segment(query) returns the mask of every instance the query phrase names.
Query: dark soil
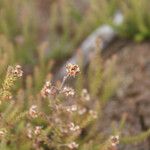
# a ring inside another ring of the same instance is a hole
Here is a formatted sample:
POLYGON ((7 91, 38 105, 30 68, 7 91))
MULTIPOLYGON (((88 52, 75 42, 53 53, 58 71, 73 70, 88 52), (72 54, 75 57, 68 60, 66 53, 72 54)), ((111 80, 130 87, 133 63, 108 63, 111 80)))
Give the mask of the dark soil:
MULTIPOLYGON (((142 43, 137 44, 137 43, 125 41, 119 41, 119 40, 111 44, 108 48, 104 54, 105 57, 107 57, 115 52, 118 58, 117 63, 117 69, 120 74, 123 75, 123 79, 121 88, 118 91, 115 97, 110 101, 108 103, 105 109, 104 117, 105 123, 104 123, 106 129, 111 128, 110 127, 110 125, 112 121, 118 126, 119 122, 124 114, 128 115, 127 116, 125 127, 124 127, 122 136, 132 136, 144 131, 148 130, 150 127, 150 43, 149 41, 142 43), (107 128, 106 127, 107 125, 109 127, 107 128)), ((130 144, 125 145, 121 144, 119 145, 122 145, 118 148, 121 150, 150 150, 150 138, 148 138, 148 139, 138 144, 135 143, 130 145, 130 144)))

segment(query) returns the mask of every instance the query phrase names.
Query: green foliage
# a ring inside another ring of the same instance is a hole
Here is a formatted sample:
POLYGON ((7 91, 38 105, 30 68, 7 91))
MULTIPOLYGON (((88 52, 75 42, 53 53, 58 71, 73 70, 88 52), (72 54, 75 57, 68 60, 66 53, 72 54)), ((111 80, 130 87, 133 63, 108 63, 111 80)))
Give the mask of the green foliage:
POLYGON ((124 16, 124 21, 123 25, 122 25, 116 28, 119 30, 120 34, 121 35, 129 38, 133 38, 136 41, 142 41, 146 39, 150 38, 150 27, 149 29, 150 23, 150 17, 149 8, 150 10, 149 0, 130 0, 128 1, 124 0, 122 1, 118 1, 119 5, 119 7, 122 11, 124 16))
POLYGON ((51 7, 49 25, 49 30, 50 34, 49 39, 51 46, 51 48, 54 50, 54 54, 52 51, 52 54, 55 58, 62 57, 67 54, 68 55, 76 48, 77 48, 82 41, 94 30, 98 27, 99 27, 101 23, 103 23, 106 18, 110 18, 110 11, 108 11, 108 7, 112 5, 111 4, 108 6, 109 2, 108 1, 98 0, 76 2, 75 0, 64 0, 60 3, 54 2, 51 7), (80 8, 76 6, 81 5, 80 8), (103 10, 100 13, 99 10, 103 10))
MULTIPOLYGON (((9 0, 1 0, 0 3, 0 31, 1 35, 5 37, 11 43, 14 48, 15 58, 15 62, 19 62, 22 64, 33 64, 37 63, 35 57, 37 54, 37 47, 43 43, 42 41, 48 42, 49 44, 44 51, 48 51, 46 56, 49 58, 53 58, 57 60, 62 60, 67 57, 70 56, 74 49, 77 48, 84 38, 101 24, 102 20, 101 18, 105 16, 106 10, 103 14, 98 12, 99 9, 107 10, 107 2, 95 0, 91 2, 81 2, 81 8, 77 7, 78 3, 73 0, 63 0, 62 2, 56 1, 49 1, 48 5, 46 10, 42 10, 42 11, 46 11, 47 15, 43 17, 44 13, 42 15, 40 12, 41 10, 40 5, 42 5, 39 1, 21 0, 23 1, 18 0, 14 0, 11 5, 9 0), (87 9, 84 9, 84 5, 85 5, 87 9)), ((42 2, 46 4, 46 1, 42 2)))
POLYGON ((14 52, 15 54, 15 60, 16 62, 19 61, 22 63, 29 63, 33 62, 33 55, 34 53, 37 33, 36 34, 37 28, 35 20, 35 14, 33 1, 23 0, 22 1, 14 0, 12 4, 11 5, 9 0, 1 0, 0 9, 1 13, 0 14, 0 21, 1 19, 0 26, 0 33, 6 37, 15 48, 14 52), (30 1, 30 5, 28 4, 30 1), (31 32, 32 30, 32 34, 31 32))
POLYGON ((131 136, 129 137, 130 136, 122 138, 122 143, 126 144, 135 143, 140 143, 140 142, 145 140, 145 139, 149 138, 150 134, 150 129, 146 131, 138 134, 138 135, 131 136))

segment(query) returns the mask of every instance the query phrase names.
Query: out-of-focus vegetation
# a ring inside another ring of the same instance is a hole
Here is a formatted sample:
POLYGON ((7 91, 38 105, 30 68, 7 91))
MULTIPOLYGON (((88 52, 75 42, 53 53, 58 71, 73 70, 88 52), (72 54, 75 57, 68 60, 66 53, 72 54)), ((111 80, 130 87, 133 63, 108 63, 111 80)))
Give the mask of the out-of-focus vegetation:
POLYGON ((17 63, 22 64, 25 70, 25 74, 33 74, 36 70, 40 75, 40 79, 37 84, 37 90, 45 77, 45 75, 50 69, 49 65, 52 61, 52 58, 58 65, 62 61, 71 56, 74 51, 87 36, 102 23, 103 18, 110 18, 111 14, 114 9, 114 4, 112 0, 111 4, 113 5, 108 5, 107 1, 100 0, 86 1, 62 0, 58 1, 48 0, 43 1, 39 0, 38 1, 22 0, 14 0, 11 5, 9 0, 0 0, 0 44, 1 70, 2 77, 6 69, 9 64, 15 64, 17 63), (108 13, 108 7, 109 6, 111 11, 108 13), (104 10, 99 14, 99 9, 104 10))
POLYGON ((37 63, 35 58, 38 54, 38 49, 41 45, 45 45, 44 50, 46 54, 46 59, 52 58, 61 60, 69 56, 78 45, 95 29, 102 23, 103 18, 109 17, 107 2, 102 0, 84 1, 64 0, 58 1, 48 0, 42 1, 18 0, 14 0, 11 5, 9 0, 0 0, 0 29, 1 37, 4 38, 12 45, 14 61, 23 63, 24 64, 33 64, 37 63), (99 10, 104 10, 102 11, 99 14, 99 10))
MULTIPOLYGON (((87 1, 63 0, 54 1, 54 0, 37 1, 21 0, 23 1, 15 0, 11 5, 9 0, 0 0, 0 36, 1 40, 6 42, 10 46, 11 44, 11 61, 18 62, 22 64, 38 64, 37 59, 39 51, 46 53, 46 57, 44 59, 46 62, 50 58, 61 61, 65 58, 69 57, 72 53, 88 35, 103 23, 111 22, 113 17, 116 10, 121 10, 124 16, 124 22, 121 26, 117 27, 121 36, 132 38, 139 41, 149 38, 150 33, 149 28, 150 21, 149 12, 149 0, 144 0, 120 1, 114 0, 110 1, 98 0, 87 1)), ((10 51, 10 50, 6 45, 1 47, 0 51, 10 51)), ((5 45, 1 41, 0 45, 5 45)))
MULTIPOLYGON (((115 61, 110 59, 108 63, 105 64, 97 51, 91 60, 86 72, 82 69, 75 85, 76 96, 68 99, 60 94, 58 98, 50 98, 43 99, 40 92, 45 81, 51 81, 53 74, 51 74, 53 68, 55 69, 54 62, 60 62, 71 56, 72 53, 89 34, 103 23, 111 22, 115 9, 120 8, 125 16, 124 24, 118 27, 122 36, 132 37, 137 40, 142 40, 149 37, 149 26, 148 0, 140 1, 125 1, 119 2, 114 0, 110 1, 100 0, 50 0, 14 0, 11 2, 8 0, 0 0, 0 77, 1 88, 0 93, 1 102, 0 109, 0 150, 25 150, 34 149, 38 150, 45 149, 72 149, 76 147, 82 150, 103 150, 110 148, 112 140, 99 131, 99 127, 103 113, 103 109, 106 104, 115 91, 118 86, 120 79, 115 73, 115 61), (24 73, 20 82, 17 81, 16 70, 18 74, 18 69, 14 67, 10 67, 6 75, 6 68, 13 64, 22 64, 24 73), (80 129, 77 133, 67 134, 66 125, 71 125, 71 130, 74 130, 79 125, 80 129), (32 118, 31 111, 35 116, 38 110, 39 114, 38 118, 32 118), (64 121, 73 121, 74 124, 68 124, 64 121), (66 115, 66 110, 73 111, 66 115), (66 103, 69 99, 68 105, 66 108, 66 103), (73 143, 75 140, 78 144, 73 143), (62 108, 65 110, 58 110, 62 108), (58 109, 57 113, 54 112, 58 109), (84 98, 89 100, 84 100, 84 98)), ((121 142, 125 143, 129 143, 143 140, 149 136, 149 131, 136 136, 121 138, 121 142)), ((125 122, 124 117, 120 124, 120 128, 109 134, 119 135, 125 122)), ((56 86, 61 84, 56 82, 56 86)))
POLYGON ((150 38, 150 12, 149 14, 150 7, 149 0, 124 0, 122 1, 117 1, 118 3, 119 8, 122 12, 124 16, 124 23, 116 29, 118 29, 121 36, 128 38, 133 39, 136 41, 142 41, 150 38))

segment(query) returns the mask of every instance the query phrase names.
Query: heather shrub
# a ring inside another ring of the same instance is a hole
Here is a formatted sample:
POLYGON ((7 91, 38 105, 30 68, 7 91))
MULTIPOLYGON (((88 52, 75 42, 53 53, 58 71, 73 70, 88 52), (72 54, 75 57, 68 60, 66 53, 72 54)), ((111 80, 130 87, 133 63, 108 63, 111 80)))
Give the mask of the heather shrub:
MULTIPOLYGON (((115 9, 115 1, 105 1, 101 0, 83 1, 80 6, 79 2, 72 0, 62 0, 60 6, 60 1, 48 0, 49 8, 43 10, 46 15, 40 14, 39 1, 23 0, 15 0, 11 4, 9 0, 1 0, 0 5, 0 85, 0 150, 59 150, 71 149, 88 150, 116 150, 118 144, 127 144, 140 142, 150 136, 150 130, 134 136, 122 137, 122 131, 126 122, 126 116, 124 116, 120 122, 119 127, 110 127, 107 134, 100 130, 104 108, 115 93, 122 81, 119 73, 115 69, 116 56, 104 61, 100 55, 99 44, 90 56, 90 61, 86 68, 83 67, 82 56, 80 54, 78 65, 69 63, 66 67, 66 73, 63 79, 54 82, 55 76, 54 72, 58 73, 57 67, 68 57, 70 56, 74 49, 78 47, 83 40, 107 18, 109 22, 115 9)), ((147 23, 141 25, 140 21, 141 19, 141 14, 137 13, 132 14, 129 8, 129 17, 126 24, 120 28, 124 32, 129 34, 130 26, 133 22, 135 29, 140 32, 135 39, 143 39, 148 36, 147 23), (133 19, 134 14, 137 14, 137 17, 133 19), (144 37, 141 38, 141 31, 144 37)), ((143 13, 144 10, 138 5, 143 13)), ((136 12, 140 9, 135 9, 136 12)), ((132 36, 136 33, 131 33, 132 36)))
POLYGON ((100 51, 96 48, 95 52, 91 55, 89 64, 86 70, 82 69, 81 56, 79 59, 80 68, 78 65, 69 63, 66 67, 66 73, 63 79, 60 81, 53 82, 53 75, 48 72, 53 65, 53 62, 48 62, 49 66, 44 72, 39 71, 43 69, 42 60, 40 65, 34 68, 34 72, 31 74, 25 74, 25 69, 18 65, 14 66, 9 66, 5 75, 2 73, 2 82, 0 92, 0 117, 1 121, 0 130, 0 146, 2 150, 15 150, 19 149, 23 150, 32 149, 44 149, 42 150, 51 149, 76 149, 97 150, 101 149, 103 150, 116 149, 119 141, 123 144, 127 144, 131 143, 140 142, 149 136, 149 130, 138 135, 128 137, 122 137, 122 133, 126 120, 126 116, 124 116, 120 122, 119 128, 113 128, 110 126, 110 132, 106 134, 99 130, 103 117, 103 110, 109 99, 113 95, 120 84, 121 79, 119 74, 116 74, 115 68, 116 56, 114 56, 106 62, 98 55, 100 51), (70 79, 76 80, 74 85, 69 84, 70 79))
MULTIPOLYGON (((99 139, 103 143, 103 147, 107 148, 116 146, 119 140, 119 133, 107 139, 107 137, 100 133, 97 134, 98 130, 99 119, 101 118, 102 113, 102 109, 113 92, 112 92, 117 86, 118 81, 113 79, 113 71, 109 68, 110 64, 109 61, 106 68, 101 64, 105 63, 97 54, 98 50, 91 58, 91 62, 86 73, 78 65, 72 64, 68 64, 66 67, 66 74, 61 81, 54 83, 52 81, 52 75, 48 73, 50 68, 41 75, 40 68, 42 71, 42 60, 40 60, 41 64, 35 67, 34 72, 30 75, 26 75, 21 66, 17 65, 8 67, 6 75, 2 75, 3 79, 0 92, 0 98, 1 102, 0 109, 1 122, 0 133, 0 146, 2 150, 9 149, 15 150, 18 149, 90 149, 100 149, 99 139), (77 78, 76 83, 72 88, 67 83, 70 79, 74 79, 77 78), (98 64, 102 67, 101 68, 93 67, 98 64), (111 85, 107 86, 107 82, 111 82, 111 85), (90 74, 94 72, 95 77, 90 74), (21 77, 23 80, 19 81, 21 77)), ((49 67, 53 65, 52 61, 49 65, 49 67)), ((112 69, 114 63, 111 63, 111 67, 112 69)), ((113 57, 113 62, 116 60, 113 57)))

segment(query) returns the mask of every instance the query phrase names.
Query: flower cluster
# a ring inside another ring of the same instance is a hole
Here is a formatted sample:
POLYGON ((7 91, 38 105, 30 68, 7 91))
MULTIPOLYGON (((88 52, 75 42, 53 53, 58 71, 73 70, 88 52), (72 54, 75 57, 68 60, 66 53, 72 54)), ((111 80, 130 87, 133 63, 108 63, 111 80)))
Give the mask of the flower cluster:
POLYGON ((67 144, 67 147, 70 149, 77 149, 79 145, 75 142, 70 142, 72 143, 67 144))
POLYGON ((64 87, 62 91, 62 93, 63 93, 67 96, 74 96, 75 93, 74 89, 73 89, 70 87, 64 87))
POLYGON ((22 68, 20 65, 16 65, 14 68, 10 69, 10 71, 14 76, 15 77, 22 77, 23 73, 22 68))
POLYGON ((43 98, 45 98, 49 96, 56 96, 57 92, 58 94, 58 90, 54 85, 53 87, 49 81, 47 81, 41 91, 41 94, 43 98))
POLYGON ((88 101, 90 101, 90 96, 87 90, 88 89, 83 89, 81 95, 83 100, 88 101))
POLYGON ((77 131, 81 128, 77 125, 75 125, 72 121, 68 126, 68 127, 70 130, 71 131, 77 131))
POLYGON ((117 136, 111 136, 110 139, 111 146, 115 146, 119 144, 119 135, 115 135, 117 136))
POLYGON ((29 116, 32 118, 37 118, 39 113, 38 112, 37 106, 36 105, 32 105, 29 110, 29 116))
POLYGON ((37 136, 41 134, 42 126, 36 126, 34 132, 35 135, 37 136))
POLYGON ((14 85, 17 79, 21 77, 23 74, 22 67, 20 65, 16 65, 15 67, 10 66, 8 67, 6 77, 3 84, 1 89, 0 90, 0 96, 2 100, 8 99, 12 99, 11 89, 14 85))
POLYGON ((28 123, 27 128, 27 137, 30 139, 32 139, 34 136, 37 137, 40 135, 41 135, 42 130, 42 126, 36 126, 33 128, 31 128, 31 127, 28 123))
POLYGON ((75 77, 80 71, 79 66, 78 65, 69 63, 69 64, 66 65, 66 69, 67 73, 68 76, 72 76, 75 77))
POLYGON ((66 107, 66 111, 71 112, 73 112, 77 111, 78 107, 77 109, 77 105, 74 105, 66 107))
POLYGON ((78 65, 73 64, 69 63, 66 67, 67 74, 68 75, 64 76, 64 78, 60 87, 61 88, 58 88, 54 86, 53 87, 49 81, 47 81, 41 91, 41 94, 43 98, 45 98, 49 96, 54 96, 54 97, 60 93, 62 93, 66 95, 67 97, 70 96, 74 96, 75 92, 74 89, 73 89, 69 87, 63 87, 65 82, 69 76, 71 76, 75 77, 80 71, 79 67, 78 66, 78 65))

